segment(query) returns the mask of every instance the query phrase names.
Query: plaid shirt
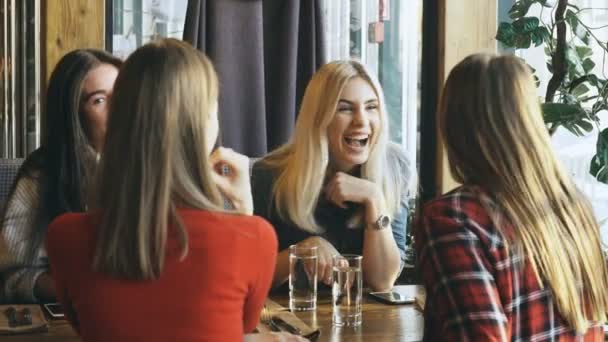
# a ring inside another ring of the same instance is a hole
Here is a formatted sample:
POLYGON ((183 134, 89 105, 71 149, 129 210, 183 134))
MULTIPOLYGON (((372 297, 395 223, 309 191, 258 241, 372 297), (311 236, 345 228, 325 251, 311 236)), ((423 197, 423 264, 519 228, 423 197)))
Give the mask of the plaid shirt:
MULTIPOLYGON (((415 234, 416 250, 423 282, 427 290, 424 341, 604 341, 602 325, 596 324, 583 336, 576 336, 558 312, 553 296, 548 286, 541 290, 530 263, 513 250, 507 250, 503 237, 493 223, 485 208, 496 208, 496 204, 481 192, 469 187, 461 187, 425 205, 416 225, 415 234)), ((504 234, 509 234, 510 224, 503 225, 504 234)))

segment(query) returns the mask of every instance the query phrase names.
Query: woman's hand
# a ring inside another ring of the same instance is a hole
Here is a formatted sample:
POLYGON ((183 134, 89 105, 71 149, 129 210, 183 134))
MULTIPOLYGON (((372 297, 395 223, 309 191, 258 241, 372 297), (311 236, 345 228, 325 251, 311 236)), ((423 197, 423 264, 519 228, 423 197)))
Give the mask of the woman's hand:
POLYGON ((237 211, 243 214, 250 215, 253 213, 253 203, 249 173, 249 158, 230 149, 219 147, 210 155, 210 162, 212 169, 212 174, 213 180, 217 185, 221 193, 230 201, 237 211))
POLYGON ((305 342, 310 340, 303 337, 294 335, 284 332, 272 332, 268 333, 258 333, 246 334, 244 337, 244 342, 305 342))
POLYGON ((342 208, 346 208, 345 202, 350 202, 362 204, 365 208, 365 216, 366 224, 374 224, 381 214, 385 214, 386 210, 383 196, 378 186, 374 183, 365 179, 355 177, 343 172, 337 172, 325 187, 324 191, 327 199, 342 208))
POLYGON ((331 285, 332 281, 332 268, 333 256, 340 254, 331 243, 321 237, 315 236, 306 239, 296 244, 301 247, 317 247, 318 263, 318 271, 317 275, 319 281, 324 283, 327 285, 331 285))

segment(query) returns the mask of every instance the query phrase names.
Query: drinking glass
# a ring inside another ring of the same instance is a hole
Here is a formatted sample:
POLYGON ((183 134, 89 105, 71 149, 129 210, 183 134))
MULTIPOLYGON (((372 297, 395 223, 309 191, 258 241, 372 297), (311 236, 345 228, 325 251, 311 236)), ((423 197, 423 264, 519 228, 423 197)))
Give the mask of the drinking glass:
POLYGON ((292 311, 307 311, 316 309, 317 295, 318 259, 317 251, 317 247, 306 247, 291 245, 289 251, 289 291, 290 297, 289 306, 292 311))
POLYGON ((344 255, 337 255, 333 257, 332 272, 332 283, 333 324, 337 326, 360 326, 362 319, 362 256, 346 254, 344 255))

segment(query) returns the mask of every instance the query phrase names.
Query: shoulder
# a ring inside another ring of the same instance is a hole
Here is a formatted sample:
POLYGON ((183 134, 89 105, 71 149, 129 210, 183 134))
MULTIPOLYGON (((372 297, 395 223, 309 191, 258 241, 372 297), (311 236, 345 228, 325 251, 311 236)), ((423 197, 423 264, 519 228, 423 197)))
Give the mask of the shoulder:
POLYGON ((27 179, 40 179, 44 170, 45 158, 46 153, 44 148, 41 147, 29 154, 23 161, 18 170, 16 178, 19 180, 24 178, 27 179))
MULTIPOLYGON (((21 196, 35 195, 39 193, 42 180, 44 164, 44 157, 45 153, 42 147, 29 154, 25 160, 19 165, 14 178, 12 189, 13 194, 17 193, 21 196)), ((15 163, 9 168, 17 169, 18 162, 15 159, 15 163)))
POLYGON ((226 214, 222 214, 226 220, 230 220, 236 226, 247 231, 250 231, 254 233, 256 238, 260 240, 272 240, 276 241, 276 235, 272 226, 268 221, 263 218, 259 216, 253 215, 244 215, 226 214))
POLYGON ((259 159, 253 163, 251 173, 251 189, 254 202, 254 209, 255 213, 259 213, 266 212, 269 205, 270 205, 272 192, 278 173, 276 169, 267 164, 265 159, 259 159))
POLYGON ((40 193, 41 179, 41 170, 36 170, 30 172, 27 174, 20 175, 15 181, 14 195, 18 197, 29 197, 36 196, 40 193))
POLYGON ((40 171, 38 170, 25 174, 19 175, 13 184, 12 189, 6 201, 5 212, 5 217, 10 217, 14 214, 22 215, 25 212, 31 212, 27 215, 34 215, 32 211, 38 210, 40 206, 40 199, 42 191, 41 186, 40 171))
POLYGON ((234 242, 241 241, 252 244, 256 249, 260 243, 266 245, 270 244, 276 247, 277 239, 273 228, 269 222, 258 216, 245 215, 199 210, 194 210, 188 209, 179 211, 182 217, 190 227, 199 227, 213 234, 215 233, 219 234, 225 238, 233 240, 234 242))
POLYGON ((252 182, 256 181, 271 182, 274 178, 275 173, 276 175, 276 171, 272 166, 268 165, 265 158, 259 158, 261 159, 252 160, 251 172, 252 182))
POLYGON ((411 167, 411 162, 408 156, 407 156, 405 148, 402 146, 393 142, 389 142, 387 145, 387 160, 388 162, 397 166, 402 170, 409 170, 411 167))
POLYGON ((412 163, 408 156, 404 147, 400 145, 393 142, 388 142, 386 149, 386 162, 389 169, 393 174, 403 182, 409 183, 414 174, 412 163))
POLYGON ((449 235, 453 238, 463 238, 467 239, 472 238, 485 243, 489 243, 495 246, 503 240, 487 210, 489 205, 492 205, 486 197, 478 189, 462 186, 424 205, 421 211, 421 225, 427 238, 436 238, 449 235))
POLYGON ((54 246, 60 248, 66 248, 69 246, 82 245, 84 241, 90 239, 93 233, 93 219, 92 214, 80 213, 67 213, 59 216, 52 221, 49 226, 47 236, 47 243, 50 247, 54 246))

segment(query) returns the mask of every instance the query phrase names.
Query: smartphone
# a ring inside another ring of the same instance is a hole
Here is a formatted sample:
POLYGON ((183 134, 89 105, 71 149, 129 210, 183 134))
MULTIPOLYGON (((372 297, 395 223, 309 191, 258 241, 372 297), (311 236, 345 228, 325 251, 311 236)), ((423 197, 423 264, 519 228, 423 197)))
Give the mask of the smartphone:
POLYGON ((392 304, 411 304, 415 302, 416 295, 420 290, 420 286, 414 285, 400 285, 395 287, 389 291, 383 292, 372 292, 368 294, 378 300, 385 303, 392 304))
POLYGON ((65 316, 64 313, 62 306, 58 303, 45 303, 44 306, 46 310, 50 315, 51 317, 56 318, 62 318, 65 316))

